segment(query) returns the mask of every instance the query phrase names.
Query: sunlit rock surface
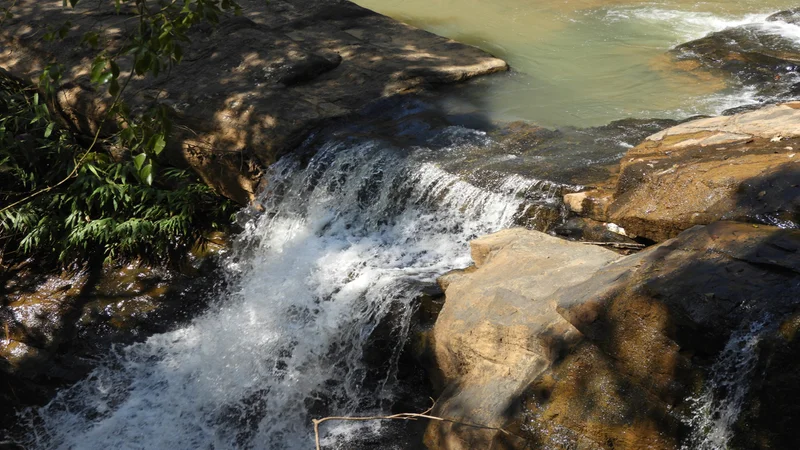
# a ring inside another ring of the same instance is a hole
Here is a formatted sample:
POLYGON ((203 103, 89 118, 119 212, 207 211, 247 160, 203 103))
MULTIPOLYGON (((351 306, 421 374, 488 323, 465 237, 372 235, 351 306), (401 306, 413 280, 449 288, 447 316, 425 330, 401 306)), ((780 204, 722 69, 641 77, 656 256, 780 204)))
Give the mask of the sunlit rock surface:
POLYGON ((770 106, 741 114, 700 119, 684 123, 654 134, 632 149, 622 159, 616 187, 572 195, 566 199, 572 210, 586 216, 618 224, 630 235, 661 242, 696 224, 706 224, 719 220, 734 220, 768 224, 795 229, 800 221, 800 126, 800 102, 770 106))
POLYGON ((584 244, 556 243, 553 237, 513 229, 474 241, 473 250, 477 271, 452 274, 443 280, 447 299, 435 326, 433 347, 445 384, 436 413, 463 423, 431 423, 426 442, 433 449, 487 448, 634 449, 722 448, 738 441, 736 448, 786 448, 798 445, 795 433, 774 423, 776 407, 786 414, 778 423, 797 420, 797 408, 787 407, 786 398, 797 398, 796 386, 786 372, 797 349, 795 312, 800 305, 800 232, 727 221, 692 228, 673 239, 626 258, 584 244), (504 432, 464 424, 503 428, 504 432))

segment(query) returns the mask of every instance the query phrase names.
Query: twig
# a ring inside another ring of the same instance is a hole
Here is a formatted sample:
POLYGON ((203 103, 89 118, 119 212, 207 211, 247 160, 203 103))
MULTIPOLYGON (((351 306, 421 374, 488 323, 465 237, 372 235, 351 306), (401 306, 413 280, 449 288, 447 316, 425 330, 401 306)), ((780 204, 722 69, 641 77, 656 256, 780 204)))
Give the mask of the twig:
POLYGON ((386 416, 369 416, 359 417, 337 416, 327 417, 320 419, 312 419, 315 435, 316 450, 321 450, 319 427, 321 423, 332 420, 351 421, 391 420, 415 420, 419 418, 452 423, 472 427, 499 431, 507 435, 513 434, 501 428, 469 423, 456 420, 429 415, 428 413, 434 409, 435 403, 432 406, 421 413, 402 413, 386 416))
POLYGON ((5 22, 5 21, 9 16, 10 11, 15 7, 18 0, 14 0, 10 6, 6 8, 5 7, 5 12, 3 15, 2 19, 0 19, 0 29, 5 22))
POLYGON ((607 242, 581 242, 582 244, 591 245, 610 246, 615 248, 624 249, 641 249, 645 247, 645 244, 633 243, 629 243, 607 242))

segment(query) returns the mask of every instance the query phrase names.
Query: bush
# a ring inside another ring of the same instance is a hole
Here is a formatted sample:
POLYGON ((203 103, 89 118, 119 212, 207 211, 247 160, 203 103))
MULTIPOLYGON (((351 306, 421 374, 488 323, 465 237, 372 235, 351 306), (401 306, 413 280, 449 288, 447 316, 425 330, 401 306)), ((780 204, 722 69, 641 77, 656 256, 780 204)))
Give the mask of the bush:
POLYGON ((36 89, 0 72, 0 190, 0 262, 11 263, 31 256, 64 264, 89 259, 143 258, 152 262, 176 261, 191 246, 201 243, 208 231, 228 229, 236 206, 219 196, 190 172, 170 166, 159 157, 144 157, 144 152, 135 156, 128 148, 112 152, 109 147, 95 143, 89 147, 80 145, 68 129, 59 125, 36 89))

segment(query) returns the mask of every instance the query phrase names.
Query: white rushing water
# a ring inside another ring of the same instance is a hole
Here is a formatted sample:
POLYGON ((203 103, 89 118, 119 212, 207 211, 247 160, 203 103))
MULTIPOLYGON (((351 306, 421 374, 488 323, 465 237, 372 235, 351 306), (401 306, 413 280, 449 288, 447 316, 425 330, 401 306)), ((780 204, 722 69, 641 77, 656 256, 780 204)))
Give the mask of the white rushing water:
MULTIPOLYGON (((272 167, 268 191, 261 196, 265 212, 250 220, 234 254, 227 259, 232 285, 211 310, 184 327, 120 349, 86 379, 61 392, 49 405, 30 413, 31 447, 46 449, 226 449, 233 448, 288 449, 313 448, 312 417, 386 412, 393 399, 396 365, 408 331, 414 301, 423 285, 448 270, 469 265, 468 240, 510 225, 536 191, 549 191, 542 183, 514 176, 489 191, 480 189, 440 169, 430 158, 459 152, 459 143, 440 149, 399 149, 371 140, 357 144, 327 143, 303 170, 296 160, 286 159, 272 167), (370 338, 380 323, 390 327, 395 347, 377 369, 362 361, 370 338)), ((371 432, 369 428, 331 422, 324 424, 324 448, 347 448, 351 435, 371 432)), ((486 140, 481 132, 453 128, 444 133, 461 142, 486 140)))
POLYGON ((698 397, 688 399, 692 407, 692 415, 686 421, 692 429, 692 433, 682 450, 719 450, 728 448, 728 443, 733 435, 733 426, 738 419, 749 389, 751 378, 758 359, 758 345, 765 331, 766 324, 770 322, 770 317, 754 322, 744 329, 735 331, 709 371, 709 378, 703 391, 698 397))

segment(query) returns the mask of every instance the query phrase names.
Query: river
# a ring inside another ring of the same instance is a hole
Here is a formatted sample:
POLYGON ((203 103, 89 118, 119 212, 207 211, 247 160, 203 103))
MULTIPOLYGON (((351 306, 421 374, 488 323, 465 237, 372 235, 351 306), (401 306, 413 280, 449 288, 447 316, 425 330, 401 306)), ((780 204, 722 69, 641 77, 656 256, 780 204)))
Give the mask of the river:
MULTIPOLYGON (((388 414, 402 400, 428 392, 397 374, 420 293, 432 286, 437 276, 470 263, 468 241, 478 236, 517 224, 535 205, 558 203, 562 191, 578 187, 540 179, 527 172, 497 174, 488 182, 463 168, 474 162, 520 160, 484 131, 455 126, 438 126, 418 132, 413 146, 378 137, 329 137, 308 143, 309 163, 288 156, 269 169, 267 190, 259 196, 260 213, 253 208, 241 213, 245 230, 224 261, 227 290, 211 302, 213 307, 188 325, 114 351, 88 378, 61 392, 48 406, 27 413, 30 432, 24 439, 32 449, 313 449, 312 419, 332 415, 388 414)), ((626 117, 685 117, 747 103, 748 97, 714 78, 701 83, 671 66, 665 52, 677 44, 735 24, 764 22, 768 14, 792 5, 792 1, 626 2, 592 1, 360 0, 361 4, 433 32, 481 47, 511 62, 513 73, 483 79, 444 95, 444 104, 454 113, 478 111, 495 120, 524 120, 548 126, 599 125, 626 117)), ((323 449, 379 448, 419 448, 419 443, 385 438, 389 426, 384 422, 359 423, 331 422, 323 426, 323 449)), ((611 161, 635 143, 612 140, 606 151, 611 161)), ((541 154, 529 164, 544 164, 541 154)))
POLYGON ((454 111, 475 109, 487 112, 494 120, 528 120, 544 126, 595 126, 626 117, 683 118, 699 114, 714 114, 752 100, 749 93, 730 88, 724 79, 711 77, 699 80, 676 67, 665 53, 674 46, 732 26, 755 23, 769 29, 765 20, 770 14, 797 5, 789 0, 713 0, 701 2, 690 0, 633 1, 629 0, 543 0, 539 1, 511 0, 484 1, 474 0, 356 0, 359 4, 407 23, 450 38, 477 46, 509 62, 513 71, 506 76, 491 77, 477 81, 478 88, 449 98, 450 106, 454 111))

